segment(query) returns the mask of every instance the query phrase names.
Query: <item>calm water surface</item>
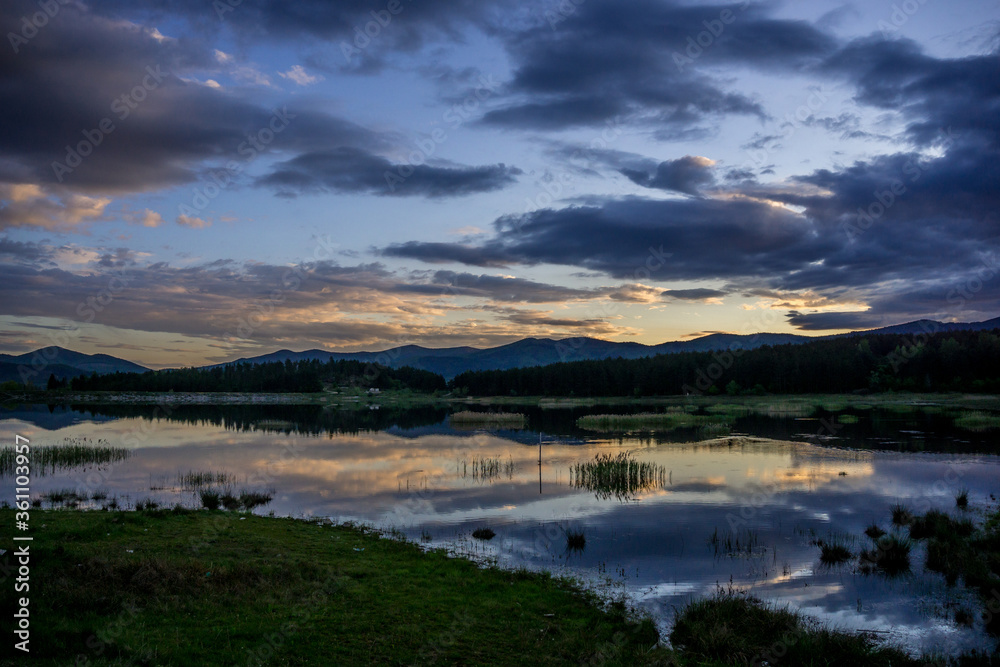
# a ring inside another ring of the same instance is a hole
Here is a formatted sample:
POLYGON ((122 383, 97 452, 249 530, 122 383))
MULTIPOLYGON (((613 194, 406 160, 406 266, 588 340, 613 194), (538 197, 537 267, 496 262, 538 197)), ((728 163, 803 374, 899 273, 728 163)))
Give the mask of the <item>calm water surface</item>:
POLYGON ((83 492, 104 489, 130 503, 149 497, 164 503, 198 504, 193 492, 181 488, 177 476, 188 471, 222 471, 236 476, 235 488, 274 489, 274 500, 263 512, 358 521, 400 531, 413 541, 500 564, 564 572, 616 593, 626 594, 668 629, 675 611, 691 599, 733 586, 795 608, 841 628, 877 630, 914 651, 951 652, 994 645, 981 629, 979 599, 960 588, 949 588, 940 575, 924 571, 922 545, 916 543, 911 573, 895 578, 857 572, 856 562, 830 567, 821 564, 816 539, 840 538, 856 552, 871 545, 862 530, 873 521, 890 530, 890 506, 903 501, 920 513, 933 507, 956 514, 954 494, 968 488, 973 515, 989 504, 1000 483, 1000 462, 988 437, 953 432, 937 415, 870 414, 831 433, 819 420, 746 418, 733 424, 740 435, 700 443, 696 431, 630 437, 593 434, 574 427, 578 415, 609 409, 526 410, 529 429, 516 432, 451 429, 446 410, 331 412, 312 407, 192 407, 172 409, 168 418, 148 407, 57 408, 26 406, 0 413, 0 438, 11 443, 15 433, 29 437, 34 445, 60 443, 66 438, 103 439, 135 449, 133 457, 113 465, 55 472, 33 480, 34 492, 73 486, 83 492), (661 480, 633 493, 619 494, 574 485, 572 466, 627 449, 635 460, 660 466, 661 480), (586 541, 583 550, 567 549, 566 531, 583 531, 586 541), (978 618, 972 628, 956 625, 953 615, 962 607, 978 618), (491 527, 497 535, 489 543, 471 538, 472 530, 491 527), (495 466, 481 475, 483 459, 495 466))

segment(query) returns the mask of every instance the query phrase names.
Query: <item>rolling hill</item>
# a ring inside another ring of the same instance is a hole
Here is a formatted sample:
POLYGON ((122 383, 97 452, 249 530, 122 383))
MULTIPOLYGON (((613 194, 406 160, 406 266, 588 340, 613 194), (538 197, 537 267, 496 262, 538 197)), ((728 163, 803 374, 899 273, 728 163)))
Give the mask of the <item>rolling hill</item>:
POLYGON ((38 386, 45 386, 50 374, 54 374, 59 379, 76 377, 82 374, 88 375, 92 373, 103 374, 117 372, 144 372, 150 369, 129 361, 105 354, 90 355, 55 346, 51 346, 20 355, 0 354, 0 383, 11 380, 19 382, 29 381, 38 386))

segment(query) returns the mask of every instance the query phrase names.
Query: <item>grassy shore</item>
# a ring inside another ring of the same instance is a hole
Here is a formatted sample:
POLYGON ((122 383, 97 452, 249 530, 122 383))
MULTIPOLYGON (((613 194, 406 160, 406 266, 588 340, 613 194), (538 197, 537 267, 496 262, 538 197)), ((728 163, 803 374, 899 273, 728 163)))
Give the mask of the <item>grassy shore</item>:
MULTIPOLYGON (((31 515, 32 534, 30 576, 31 659, 17 664, 157 665, 490 664, 669 664, 671 653, 657 646, 657 633, 651 621, 631 619, 621 606, 604 609, 597 598, 549 575, 489 569, 356 528, 225 512, 192 511, 96 512, 34 510, 31 515)), ((4 609, 14 609, 14 586, 3 586, 4 609)), ((0 521, 13 526, 13 511, 3 510, 0 521)), ((12 641, 6 641, 3 654, 10 658, 12 641)), ((1 558, 12 567, 11 550, 1 558)))
MULTIPOLYGON (((397 665, 671 665, 675 667, 767 664, 792 665, 996 665, 988 656, 965 656, 962 662, 912 657, 874 636, 824 628, 805 617, 733 590, 697 601, 680 610, 670 638, 674 649, 661 646, 653 622, 628 615, 623 604, 604 601, 568 582, 543 574, 485 568, 357 527, 219 511, 151 510, 130 512, 33 511, 31 515, 30 610, 31 656, 16 655, 6 641, 0 664, 79 665, 397 665)), ((0 595, 7 610, 15 608, 13 586, 4 586, 0 595)), ((0 509, 0 521, 13 525, 13 511, 0 509)), ((7 569, 15 565, 9 550, 0 564, 7 569)))

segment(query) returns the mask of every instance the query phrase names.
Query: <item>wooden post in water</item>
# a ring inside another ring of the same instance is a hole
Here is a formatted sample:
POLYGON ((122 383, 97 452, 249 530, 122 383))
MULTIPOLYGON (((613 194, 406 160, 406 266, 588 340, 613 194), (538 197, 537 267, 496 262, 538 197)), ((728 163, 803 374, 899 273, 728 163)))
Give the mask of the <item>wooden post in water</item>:
POLYGON ((539 490, 540 496, 542 493, 542 435, 543 434, 539 433, 539 456, 538 460, 539 474, 539 490))

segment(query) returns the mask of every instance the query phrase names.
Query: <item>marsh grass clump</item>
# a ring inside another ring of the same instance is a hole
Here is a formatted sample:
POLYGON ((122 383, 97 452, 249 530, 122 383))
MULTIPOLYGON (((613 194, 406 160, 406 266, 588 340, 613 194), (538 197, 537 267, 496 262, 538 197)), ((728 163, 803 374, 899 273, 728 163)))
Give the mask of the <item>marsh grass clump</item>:
POLYGON ((911 540, 899 536, 893 533, 876 540, 873 548, 862 552, 860 557, 862 571, 877 570, 892 577, 910 571, 910 554, 912 546, 911 540))
POLYGON ((900 503, 896 503, 891 507, 892 524, 898 526, 905 526, 911 523, 914 517, 912 511, 904 505, 900 503))
POLYGON ((511 480, 517 467, 509 456, 507 462, 499 457, 473 457, 472 461, 464 460, 458 464, 463 477, 471 476, 475 481, 491 482, 504 477, 511 480))
POLYGON ((873 521, 865 530, 864 532, 867 536, 873 540, 877 540, 886 535, 886 531, 881 528, 877 523, 873 521))
POLYGON ((955 426, 962 429, 977 432, 1000 429, 1000 415, 992 412, 980 410, 974 410, 970 411, 963 411, 954 421, 955 426))
POLYGON ((234 511, 240 509, 241 505, 240 500, 232 491, 227 489, 228 490, 223 491, 220 497, 220 501, 223 508, 230 511, 234 511))
POLYGON ((253 491, 249 491, 244 489, 239 492, 239 503, 245 511, 251 511, 256 507, 265 505, 271 502, 273 498, 273 494, 269 492, 253 491))
POLYGON ((974 525, 969 519, 956 520, 944 513, 937 510, 930 510, 925 515, 916 517, 912 521, 909 526, 909 534, 912 539, 936 539, 949 540, 953 537, 968 537, 976 530, 974 525))
POLYGON ((630 451, 623 451, 616 454, 600 453, 595 456, 594 460, 576 464, 570 467, 570 484, 577 488, 581 488, 594 492, 599 499, 617 498, 623 501, 633 500, 637 495, 666 485, 669 473, 664 466, 648 462, 635 461, 630 451))
POLYGON ((489 412, 460 411, 452 414, 449 422, 456 427, 473 428, 497 428, 520 429, 526 427, 526 419, 523 413, 489 412))
POLYGON ((150 498, 146 498, 138 501, 135 506, 135 510, 140 512, 144 511, 148 511, 157 510, 159 507, 159 503, 150 498))
POLYGON ((203 508, 210 510, 216 510, 219 508, 221 499, 219 492, 211 489, 202 489, 199 493, 201 503, 203 508))
POLYGON ((919 665, 900 649, 883 644, 871 634, 860 634, 824 628, 817 623, 788 609, 771 605, 742 592, 724 591, 713 597, 693 602, 679 612, 670 635, 670 642, 686 659, 684 664, 741 665, 772 664, 828 666, 851 665, 919 665), (794 641, 781 641, 781 638, 794 638, 794 641))
POLYGON ((727 423, 711 423, 700 426, 699 429, 699 433, 702 437, 709 438, 718 437, 728 435, 732 432, 731 426, 727 423))
POLYGON ((586 539, 584 531, 581 529, 573 529, 571 528, 566 530, 566 543, 567 551, 572 552, 583 552, 586 546, 586 539))
POLYGON ((820 560, 825 564, 831 565, 843 563, 851 559, 854 555, 847 546, 839 542, 829 542, 821 541, 819 545, 821 549, 821 553, 820 560))
POLYGON ((964 509, 968 508, 968 502, 969 490, 966 488, 962 488, 955 496, 955 501, 958 508, 964 509))
POLYGON ((224 485, 236 483, 236 476, 227 472, 219 471, 196 471, 190 470, 186 473, 178 473, 177 484, 183 489, 188 490, 196 490, 202 487, 217 485, 224 485))
POLYGON ((759 551, 762 545, 757 531, 746 527, 741 527, 736 530, 730 530, 720 535, 717 527, 708 541, 713 548, 715 557, 727 556, 731 557, 750 556, 759 551))
POLYGON ((472 538, 488 541, 494 538, 496 535, 495 531, 488 527, 482 527, 474 530, 472 534, 472 538))
MULTIPOLYGON (((59 470, 85 466, 112 463, 124 460, 133 454, 131 450, 126 448, 110 446, 104 438, 93 442, 88 438, 66 438, 63 443, 56 445, 39 445, 31 447, 27 455, 34 475, 40 476, 54 473, 59 470)), ((13 473, 17 464, 17 456, 14 447, 2 447, 0 451, 0 475, 8 475, 13 473)))
POLYGON ((87 500, 87 498, 78 494, 74 488, 60 488, 51 490, 45 493, 41 494, 41 498, 47 500, 52 507, 62 504, 76 506, 79 502, 87 500))

